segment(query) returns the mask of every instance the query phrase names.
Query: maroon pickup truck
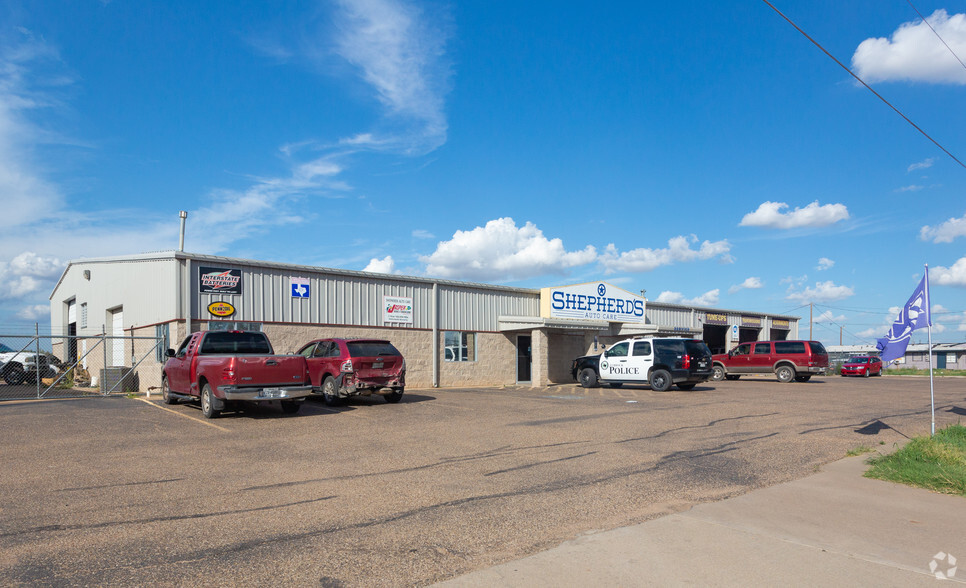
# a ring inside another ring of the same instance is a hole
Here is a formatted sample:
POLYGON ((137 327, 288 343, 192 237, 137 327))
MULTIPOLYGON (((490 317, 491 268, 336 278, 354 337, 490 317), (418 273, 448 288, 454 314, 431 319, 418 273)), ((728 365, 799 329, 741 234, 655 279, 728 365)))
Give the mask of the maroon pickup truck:
POLYGON ((167 405, 184 400, 199 400, 205 418, 213 418, 236 402, 249 401, 280 401, 282 410, 290 415, 298 412, 304 399, 313 392, 305 358, 298 355, 275 355, 267 336, 260 332, 238 331, 201 331, 189 335, 176 351, 168 349, 165 354, 167 359, 162 376, 162 399, 167 405))

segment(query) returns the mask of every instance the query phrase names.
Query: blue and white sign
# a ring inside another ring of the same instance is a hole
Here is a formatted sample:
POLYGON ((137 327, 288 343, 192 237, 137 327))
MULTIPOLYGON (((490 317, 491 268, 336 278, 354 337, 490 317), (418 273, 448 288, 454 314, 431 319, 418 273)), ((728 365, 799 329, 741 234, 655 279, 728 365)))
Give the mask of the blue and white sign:
POLYGON ((293 277, 291 280, 291 296, 294 298, 310 298, 310 284, 308 278, 297 278, 293 277))
POLYGON ((645 298, 603 282, 588 283, 556 288, 545 288, 541 290, 541 316, 548 318, 567 318, 629 323, 645 323, 645 298))

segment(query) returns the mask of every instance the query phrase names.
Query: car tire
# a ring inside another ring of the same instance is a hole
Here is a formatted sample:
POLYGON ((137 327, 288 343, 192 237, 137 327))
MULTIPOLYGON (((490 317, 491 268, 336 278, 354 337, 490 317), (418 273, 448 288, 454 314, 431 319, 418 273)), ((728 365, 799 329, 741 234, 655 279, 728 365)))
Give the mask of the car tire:
POLYGON ((591 368, 585 368, 580 371, 578 376, 580 385, 584 388, 594 388, 598 386, 598 378, 596 372, 591 368))
POLYGON ((691 391, 697 385, 694 383, 685 383, 681 384, 677 384, 677 386, 680 390, 687 391, 691 391))
POLYGON ((10 385, 21 385, 26 379, 27 374, 20 363, 14 363, 3 367, 3 378, 6 383, 10 385))
POLYGON ((200 400, 203 416, 208 419, 216 418, 220 413, 221 411, 215 407, 215 399, 213 393, 209 384, 206 382, 202 388, 200 400))
POLYGON ((384 395, 384 397, 387 403, 396 403, 400 402, 403 396, 404 390, 400 389, 398 390, 394 390, 392 393, 384 395))
POLYGON ((281 409, 284 414, 297 414, 300 410, 303 402, 293 401, 281 401, 281 409))
POLYGON ((712 372, 712 380, 717 381, 725 380, 726 374, 724 367, 719 365, 714 365, 712 372))
POLYGON ((172 396, 166 375, 163 374, 161 384, 161 395, 163 404, 171 405, 176 403, 175 398, 172 396))
POLYGON ((668 390, 673 383, 672 380, 671 375, 667 370, 660 369, 652 371, 649 377, 649 384, 652 390, 660 392, 668 390))
POLYGON ((342 400, 338 395, 337 384, 335 378, 330 375, 324 378, 321 388, 324 401, 327 406, 338 406, 342 404, 342 400))
POLYGON ((871 371, 868 369, 866 369, 863 376, 867 378, 871 376, 871 371))
POLYGON ((776 368, 775 373, 776 377, 780 383, 788 383, 794 380, 796 376, 795 370, 791 367, 787 365, 783 365, 776 368))

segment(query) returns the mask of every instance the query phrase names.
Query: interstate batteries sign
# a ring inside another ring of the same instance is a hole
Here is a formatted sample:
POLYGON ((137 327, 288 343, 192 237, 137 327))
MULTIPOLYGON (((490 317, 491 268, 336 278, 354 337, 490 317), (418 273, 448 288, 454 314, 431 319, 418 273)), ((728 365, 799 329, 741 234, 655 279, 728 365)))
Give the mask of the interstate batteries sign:
POLYGON ((541 316, 545 318, 564 318, 629 323, 644 323, 646 300, 642 297, 604 282, 594 282, 553 288, 541 289, 541 316))
POLYGON ((201 266, 199 269, 199 284, 201 293, 241 294, 241 283, 242 275, 240 269, 230 269, 207 267, 201 266))

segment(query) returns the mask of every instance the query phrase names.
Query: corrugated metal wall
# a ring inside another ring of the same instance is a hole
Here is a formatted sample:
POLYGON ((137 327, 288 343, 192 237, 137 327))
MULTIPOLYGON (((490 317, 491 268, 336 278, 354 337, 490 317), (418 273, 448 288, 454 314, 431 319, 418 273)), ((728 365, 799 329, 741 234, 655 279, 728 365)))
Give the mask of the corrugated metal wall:
MULTIPOLYGON (((410 281, 389 276, 356 276, 243 265, 220 264, 199 260, 192 260, 192 281, 193 315, 200 319, 208 318, 207 306, 214 301, 228 302, 236 308, 236 314, 230 319, 242 321, 352 325, 361 326, 393 326, 383 321, 383 296, 409 297, 413 299, 413 328, 429 329, 433 328, 433 284, 425 281, 410 281), (241 295, 199 293, 199 269, 201 265, 226 269, 242 270, 241 295), (310 294, 308 298, 299 298, 291 296, 291 278, 304 278, 308 280, 310 294)), ((506 292, 441 283, 439 287, 439 328, 449 330, 498 331, 498 317, 502 315, 535 316, 539 314, 539 292, 506 292)))

